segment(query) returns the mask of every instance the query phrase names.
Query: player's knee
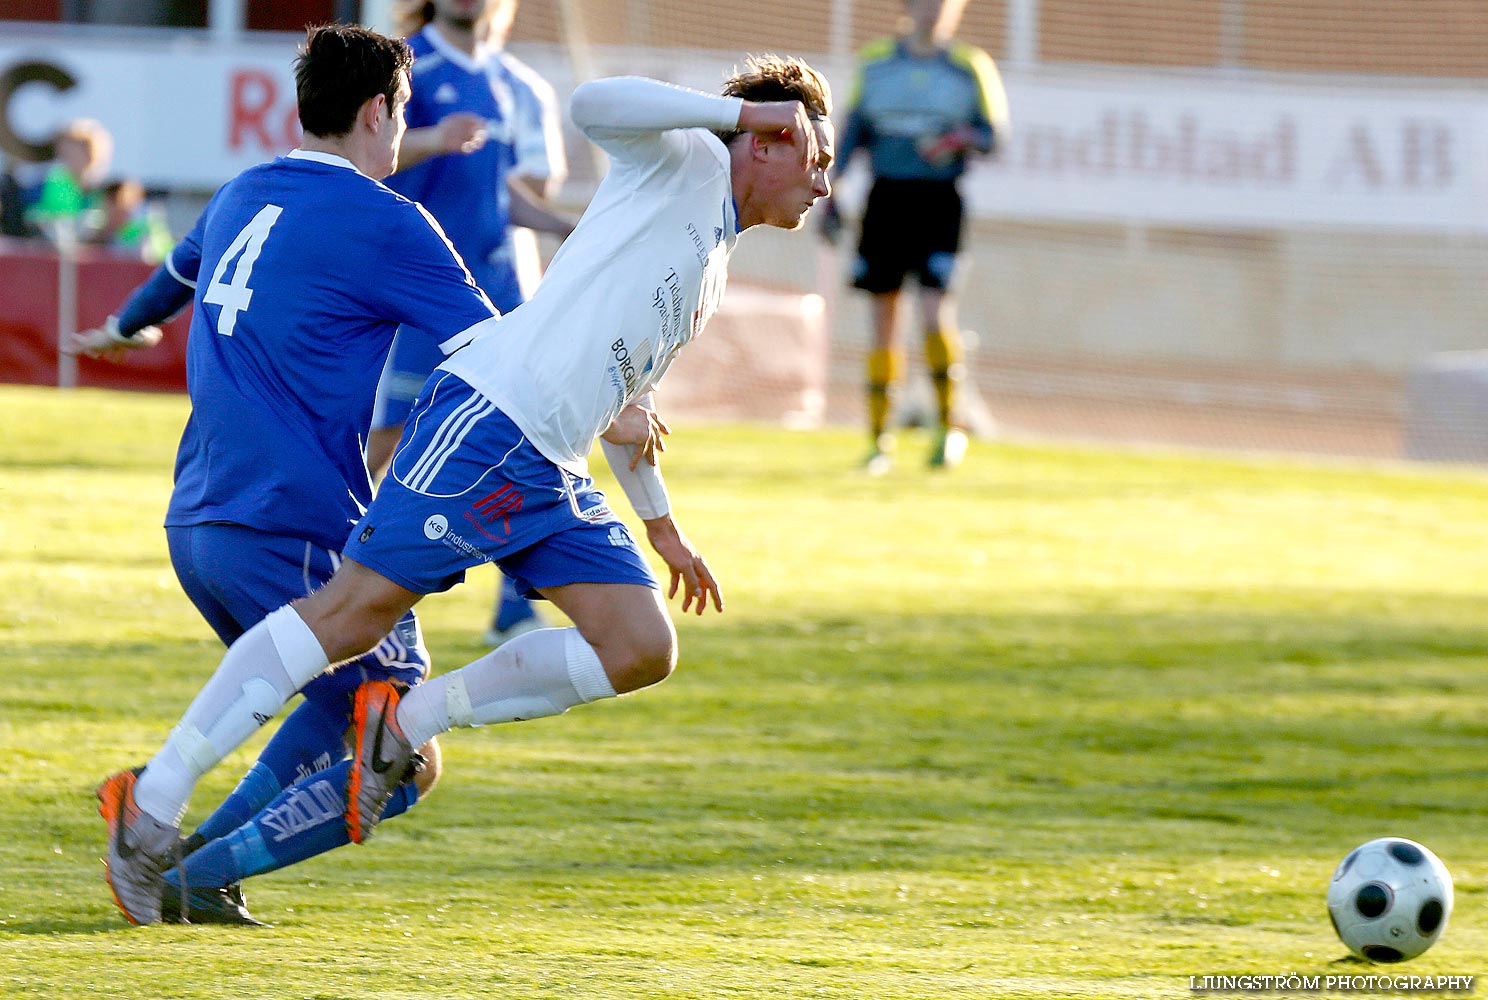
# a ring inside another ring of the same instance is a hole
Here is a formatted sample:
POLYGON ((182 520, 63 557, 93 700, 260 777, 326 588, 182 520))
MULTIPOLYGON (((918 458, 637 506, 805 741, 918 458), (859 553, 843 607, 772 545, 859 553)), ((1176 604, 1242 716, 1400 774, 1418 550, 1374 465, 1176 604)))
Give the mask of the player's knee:
POLYGON ((677 650, 675 633, 668 618, 660 616, 658 621, 633 631, 624 642, 613 646, 608 650, 609 656, 601 655, 607 673, 617 693, 626 693, 659 683, 667 678, 676 666, 677 650))
POLYGON ((361 654, 377 646, 407 611, 409 604, 398 594, 387 594, 375 587, 359 587, 354 584, 342 583, 339 572, 326 587, 295 603, 295 608, 319 640, 329 660, 336 663, 361 654))

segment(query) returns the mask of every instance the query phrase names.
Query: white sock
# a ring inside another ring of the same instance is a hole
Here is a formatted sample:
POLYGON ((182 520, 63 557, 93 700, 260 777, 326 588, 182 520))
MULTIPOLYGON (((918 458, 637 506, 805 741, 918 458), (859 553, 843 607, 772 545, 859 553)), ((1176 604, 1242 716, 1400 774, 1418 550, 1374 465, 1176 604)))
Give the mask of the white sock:
POLYGON ((400 699, 397 721, 415 748, 451 728, 513 722, 561 714, 570 707, 617 695, 595 652, 575 628, 537 630, 520 635, 468 665, 413 688, 400 699))
POLYGON ((271 719, 302 686, 326 669, 329 663, 315 635, 290 606, 276 610, 232 643, 215 673, 206 683, 134 787, 138 807, 165 824, 179 825, 196 780, 271 719))

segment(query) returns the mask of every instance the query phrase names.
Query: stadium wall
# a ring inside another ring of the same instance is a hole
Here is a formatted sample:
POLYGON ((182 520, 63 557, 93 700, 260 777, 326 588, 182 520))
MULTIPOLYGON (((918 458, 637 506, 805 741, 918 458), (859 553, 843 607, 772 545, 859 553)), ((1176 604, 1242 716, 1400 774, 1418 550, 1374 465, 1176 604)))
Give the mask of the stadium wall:
MULTIPOLYGON (((1401 420, 1404 377, 1436 354, 1480 347, 1488 311, 1488 87, 1481 80, 1253 72, 1203 68, 1211 55, 1151 59, 1172 69, 1064 66, 1005 70, 1015 123, 999 161, 974 167, 965 184, 972 217, 961 289, 963 325, 973 333, 976 382, 998 411, 1009 397, 1056 394, 1055 385, 1065 402, 1125 396, 1141 406, 1164 392, 1194 400, 1269 398, 1265 385, 1280 385, 1299 413, 1325 404, 1342 378, 1354 388, 1345 408, 1362 418, 1401 420), (1290 386, 1299 374, 1324 390, 1290 386), (1177 376, 1154 378, 1150 366, 1165 366, 1177 376)), ((59 65, 75 83, 63 91, 36 85, 7 93, 6 122, 12 135, 39 140, 75 114, 100 117, 118 138, 117 167, 155 186, 197 192, 174 221, 182 228, 208 191, 240 170, 296 142, 288 36, 246 36, 228 47, 201 36, 143 33, 124 39, 47 29, 20 31, 0 44, 0 74, 37 62, 59 65)), ((801 300, 786 309, 809 328, 826 320, 831 345, 822 410, 829 419, 856 419, 868 320, 864 298, 844 289, 850 249, 827 252, 815 238, 765 231, 741 242, 732 271, 739 283, 825 300, 820 318, 801 300)), ((591 45, 583 55, 586 74, 641 73, 711 90, 739 52, 652 46, 591 45)), ((569 44, 528 38, 513 48, 566 94, 576 81, 569 44)), ((569 134, 573 176, 562 199, 581 207, 601 170, 580 136, 569 134)), ((852 68, 849 58, 815 57, 844 96, 852 68)), ((863 196, 861 172, 841 185, 850 214, 863 196)))

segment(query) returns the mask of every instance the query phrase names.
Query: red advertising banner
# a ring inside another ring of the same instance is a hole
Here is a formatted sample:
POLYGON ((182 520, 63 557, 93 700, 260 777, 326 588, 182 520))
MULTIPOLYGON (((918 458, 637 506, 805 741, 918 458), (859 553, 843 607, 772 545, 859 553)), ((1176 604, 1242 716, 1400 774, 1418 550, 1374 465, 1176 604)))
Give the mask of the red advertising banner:
MULTIPOLYGON (((45 385, 58 385, 58 299, 61 262, 56 252, 45 244, 0 240, 0 382, 45 385)), ((76 385, 146 391, 186 391, 185 350, 190 314, 189 308, 166 327, 166 336, 155 349, 128 353, 115 362, 78 357, 76 385)), ((153 268, 138 261, 116 258, 104 252, 81 249, 77 261, 77 330, 97 326, 112 312, 119 308, 133 289, 148 277, 153 268)))

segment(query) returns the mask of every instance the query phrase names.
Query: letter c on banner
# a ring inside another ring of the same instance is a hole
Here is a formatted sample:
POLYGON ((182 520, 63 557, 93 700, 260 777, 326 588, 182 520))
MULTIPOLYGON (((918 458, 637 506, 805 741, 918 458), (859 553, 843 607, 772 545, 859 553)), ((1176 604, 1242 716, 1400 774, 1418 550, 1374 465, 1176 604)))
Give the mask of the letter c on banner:
POLYGON ((12 98, 19 89, 28 84, 41 83, 60 93, 72 89, 78 82, 70 73, 55 64, 40 62, 21 62, 7 68, 0 75, 0 150, 18 159, 30 161, 48 161, 55 157, 54 136, 37 143, 29 142, 17 135, 11 123, 10 108, 12 98))

